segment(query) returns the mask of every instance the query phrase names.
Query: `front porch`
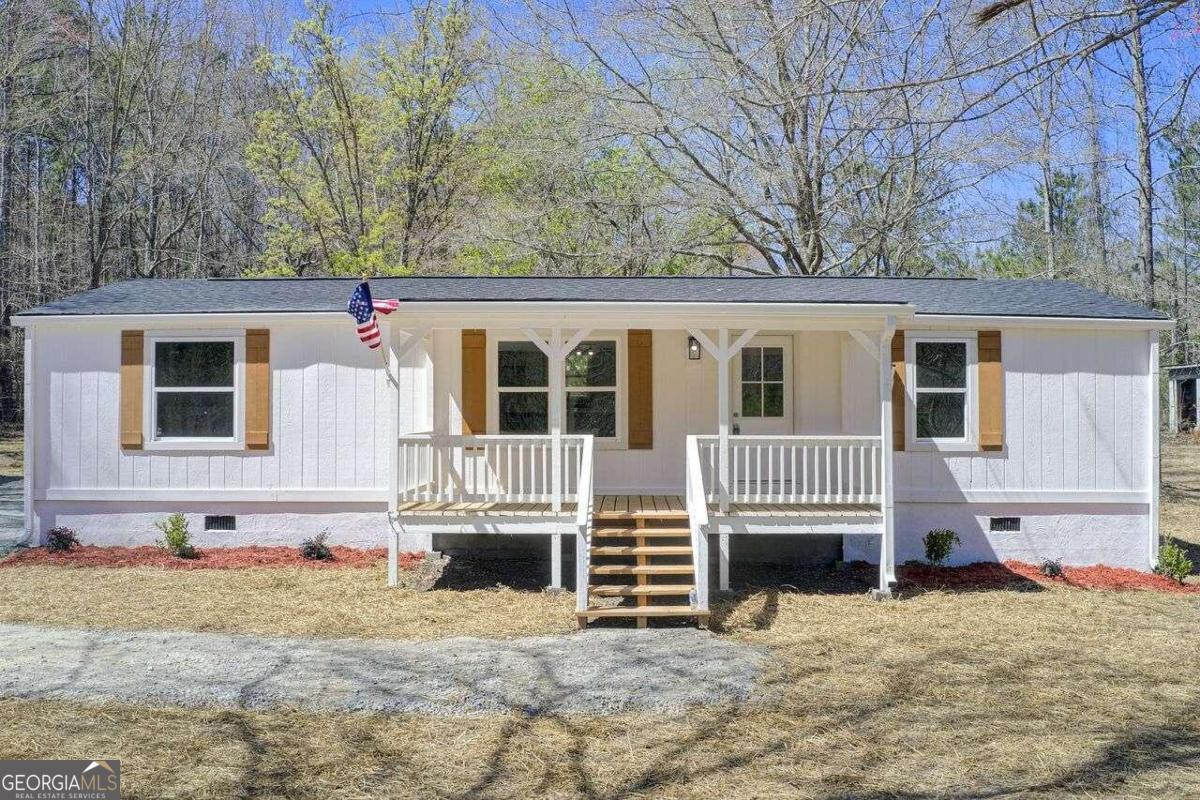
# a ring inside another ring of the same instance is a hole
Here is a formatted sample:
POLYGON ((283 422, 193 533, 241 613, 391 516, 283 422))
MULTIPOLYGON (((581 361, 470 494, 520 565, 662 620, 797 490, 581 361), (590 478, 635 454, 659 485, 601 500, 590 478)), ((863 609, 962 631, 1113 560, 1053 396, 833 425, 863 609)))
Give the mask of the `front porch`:
POLYGON ((579 620, 613 616, 694 616, 702 620, 708 612, 710 538, 718 588, 729 588, 731 536, 785 534, 873 536, 880 542, 879 591, 886 592, 894 574, 891 544, 891 402, 893 309, 881 308, 844 320, 829 317, 777 316, 734 329, 703 327, 677 315, 669 320, 578 317, 577 328, 562 328, 560 319, 507 320, 500 326, 466 330, 441 323, 392 331, 390 367, 399 376, 400 431, 392 458, 391 521, 399 534, 532 534, 550 537, 552 588, 562 588, 562 536, 574 537, 579 620), (605 598, 625 598, 618 608, 600 603, 605 598), (675 604, 657 603, 659 597, 682 595, 675 604))

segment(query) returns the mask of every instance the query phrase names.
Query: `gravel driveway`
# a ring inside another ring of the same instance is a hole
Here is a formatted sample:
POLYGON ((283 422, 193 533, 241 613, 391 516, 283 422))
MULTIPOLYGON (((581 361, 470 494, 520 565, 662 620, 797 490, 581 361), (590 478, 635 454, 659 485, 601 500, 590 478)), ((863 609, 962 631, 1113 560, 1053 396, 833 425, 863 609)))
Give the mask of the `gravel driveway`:
POLYGON ((699 630, 593 630, 571 635, 503 640, 458 638, 426 642, 298 639, 200 633, 75 630, 23 625, 0 625, 0 696, 119 701, 191 706, 241 708, 286 706, 317 710, 404 712, 452 716, 506 713, 514 710, 529 714, 605 714, 631 710, 676 711, 692 705, 747 700, 766 654, 761 649, 721 639, 699 630))

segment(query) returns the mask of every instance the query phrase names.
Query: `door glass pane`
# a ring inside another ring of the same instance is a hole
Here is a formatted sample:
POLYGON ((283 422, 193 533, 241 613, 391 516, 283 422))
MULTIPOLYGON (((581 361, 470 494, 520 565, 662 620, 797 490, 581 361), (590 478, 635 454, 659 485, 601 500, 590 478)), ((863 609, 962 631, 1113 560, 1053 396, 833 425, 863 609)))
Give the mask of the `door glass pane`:
POLYGON ((756 418, 762 416, 762 384, 758 383, 743 383, 741 388, 742 398, 742 407, 741 412, 743 417, 756 418))
POLYGON ((784 381, 783 349, 780 347, 767 347, 762 349, 763 368, 763 380, 770 381, 784 381))
POLYGON ((782 383, 768 383, 763 385, 763 403, 762 416, 778 418, 783 417, 784 413, 784 388, 782 383))
POLYGON ((916 398, 916 437, 922 439, 939 438, 960 439, 965 437, 965 393, 919 393, 916 398))
POLYGON ((547 392, 501 392, 499 396, 498 410, 500 433, 523 434, 543 434, 548 432, 547 392))
POLYGON ((917 388, 966 388, 966 344, 962 342, 919 342, 915 344, 916 384, 917 388))
POLYGON ((591 434, 598 437, 615 437, 616 429, 615 392, 568 392, 566 396, 566 432, 574 434, 591 434))
POLYGON ((157 397, 156 422, 156 437, 229 438, 234 437, 234 392, 158 392, 157 397))
POLYGON ((498 385, 502 387, 544 387, 548 385, 548 368, 546 355, 531 342, 503 342, 498 342, 498 385))
POLYGON ((617 379, 616 350, 616 343, 612 341, 591 341, 582 343, 566 357, 566 385, 574 387, 581 386, 592 386, 601 387, 616 386, 617 379))
POLYGON ((227 341, 198 342, 156 342, 155 347, 155 384, 159 387, 232 387, 234 380, 234 343, 227 341))
POLYGON ((742 381, 757 381, 761 380, 762 372, 762 348, 752 347, 748 347, 741 350, 741 359, 742 381))

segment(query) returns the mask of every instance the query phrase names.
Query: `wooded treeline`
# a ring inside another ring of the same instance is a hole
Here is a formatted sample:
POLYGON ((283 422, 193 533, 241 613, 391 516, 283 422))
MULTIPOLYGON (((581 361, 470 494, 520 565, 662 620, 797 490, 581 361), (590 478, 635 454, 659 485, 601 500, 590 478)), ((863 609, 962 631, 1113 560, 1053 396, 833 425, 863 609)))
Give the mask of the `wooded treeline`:
POLYGON ((577 4, 533 1, 500 9, 463 0, 431 0, 378 12, 262 0, 255 8, 232 0, 0 0, 0 425, 20 420, 21 338, 8 322, 15 311, 86 288, 132 277, 434 273, 619 275, 697 273, 1038 276, 1068 278, 1166 310, 1179 320, 1163 362, 1184 363, 1200 358, 1195 280, 1200 266, 1200 117, 1192 87, 1200 61, 1200 6, 1180 0, 1039 0, 810 3, 805 0, 621 0, 581 12, 577 4))

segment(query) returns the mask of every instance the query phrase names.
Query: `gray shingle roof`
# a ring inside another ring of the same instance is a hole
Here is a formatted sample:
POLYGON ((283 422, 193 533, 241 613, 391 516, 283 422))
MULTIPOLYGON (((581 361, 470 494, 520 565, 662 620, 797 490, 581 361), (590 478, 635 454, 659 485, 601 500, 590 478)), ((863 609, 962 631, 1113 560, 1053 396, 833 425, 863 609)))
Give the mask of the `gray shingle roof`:
MULTIPOLYGON (((1066 281, 1039 280, 896 278, 684 277, 602 278, 554 277, 412 277, 372 279, 374 297, 426 302, 471 301, 547 301, 789 303, 866 304, 911 304, 920 314, 1141 319, 1166 319, 1162 314, 1066 281)), ((22 312, 21 316, 265 312, 326 312, 343 310, 357 279, 271 279, 134 280, 111 284, 22 312)))

